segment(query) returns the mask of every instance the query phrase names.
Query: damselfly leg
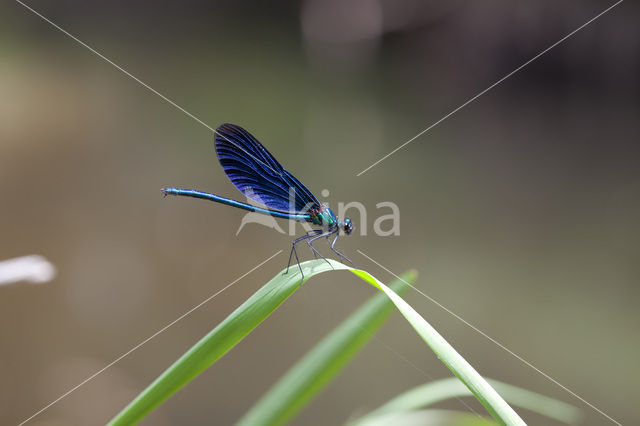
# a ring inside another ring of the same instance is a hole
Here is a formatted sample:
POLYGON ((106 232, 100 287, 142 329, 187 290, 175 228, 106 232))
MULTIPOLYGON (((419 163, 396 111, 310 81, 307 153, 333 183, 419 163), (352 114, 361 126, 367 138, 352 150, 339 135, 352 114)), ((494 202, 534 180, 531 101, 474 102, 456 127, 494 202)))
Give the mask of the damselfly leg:
MULTIPOLYGON (((292 255, 295 255, 296 261, 299 267, 302 277, 304 277, 303 271, 302 271, 297 253, 295 245, 299 242, 316 236, 323 233, 323 230, 312 230, 307 232, 307 234, 301 237, 300 237, 293 241, 288 263, 285 273, 286 274, 288 273, 292 257, 292 255)), ((316 249, 311 248, 314 250, 316 249)), ((315 256, 315 250, 314 253, 315 256)))
MULTIPOLYGON (((346 260, 348 262, 352 265, 354 265, 354 263, 348 258, 340 252, 334 247, 340 233, 336 233, 334 238, 333 240, 330 244, 330 249, 335 253, 342 259, 346 260)), ((329 241, 329 236, 327 236, 327 241, 329 241)))
POLYGON ((288 263, 285 273, 288 273, 293 255, 294 255, 303 278, 304 276, 297 253, 296 244, 304 240, 305 240, 316 258, 321 258, 330 265, 333 270, 333 265, 314 247, 313 243, 317 240, 325 237, 328 243, 330 237, 334 235, 335 236, 329 245, 331 250, 341 258, 353 265, 352 261, 336 249, 335 245, 339 235, 339 228, 335 228, 326 232, 323 230, 314 230, 308 231, 306 235, 300 237, 293 241, 288 263))
POLYGON ((324 237, 328 237, 333 234, 339 232, 339 228, 336 228, 324 233, 322 233, 311 238, 307 240, 307 243, 313 252, 315 253, 324 260, 334 269, 330 262, 319 252, 317 250, 313 245, 313 242, 319 239, 324 237))

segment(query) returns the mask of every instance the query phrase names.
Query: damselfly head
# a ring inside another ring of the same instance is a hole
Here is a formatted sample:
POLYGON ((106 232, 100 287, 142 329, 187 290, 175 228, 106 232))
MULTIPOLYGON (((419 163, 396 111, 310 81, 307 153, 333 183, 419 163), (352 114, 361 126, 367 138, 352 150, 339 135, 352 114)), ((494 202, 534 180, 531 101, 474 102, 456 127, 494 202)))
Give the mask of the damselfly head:
POLYGON ((342 225, 343 231, 346 235, 350 235, 353 230, 353 226, 352 222, 349 218, 345 218, 345 219, 342 225))

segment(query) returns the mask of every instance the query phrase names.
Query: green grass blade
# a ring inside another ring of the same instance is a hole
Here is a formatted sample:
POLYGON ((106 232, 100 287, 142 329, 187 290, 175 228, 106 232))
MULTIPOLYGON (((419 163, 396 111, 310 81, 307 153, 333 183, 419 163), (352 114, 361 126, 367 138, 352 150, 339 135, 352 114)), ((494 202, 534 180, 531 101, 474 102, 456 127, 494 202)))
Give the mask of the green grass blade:
POLYGON ((314 275, 332 269, 325 261, 310 261, 302 264, 305 276, 303 281, 297 268, 292 268, 289 274, 280 273, 262 287, 203 338, 190 349, 151 384, 117 415, 108 425, 129 425, 137 423, 155 408, 219 359, 271 314, 274 310, 307 280, 314 275))
MULTIPOLYGON (((351 315, 316 345, 281 378, 239 421, 236 426, 276 425, 285 423, 301 410, 310 400, 329 384, 329 383, 370 339, 387 318, 393 309, 393 303, 383 294, 379 293, 374 296, 351 315)), ((389 286, 395 293, 403 293, 409 287, 405 282, 414 283, 417 275, 413 270, 401 275, 402 280, 397 280, 389 286)))
MULTIPOLYGON (((352 426, 369 425, 372 418, 398 412, 412 411, 429 406, 448 399, 470 396, 471 392, 464 384, 455 378, 446 378, 419 386, 409 390, 399 395, 360 419, 353 421, 352 426)), ((558 400, 524 389, 495 380, 487 379, 491 385, 505 400, 511 404, 568 424, 575 424, 582 418, 581 413, 578 408, 558 400)))
POLYGON ((362 423, 358 423, 359 426, 415 426, 419 425, 438 426, 495 426, 499 424, 492 419, 484 417, 480 417, 469 412, 465 412, 446 410, 438 410, 431 409, 427 410, 421 410, 398 412, 389 412, 373 417, 367 417, 362 419, 362 423))
POLYGON ((337 262, 331 261, 336 269, 347 269, 383 292, 388 296, 402 314, 437 356, 472 393, 491 415, 495 419, 501 424, 510 425, 527 425, 520 417, 487 382, 434 328, 400 297, 366 271, 350 268, 337 262))

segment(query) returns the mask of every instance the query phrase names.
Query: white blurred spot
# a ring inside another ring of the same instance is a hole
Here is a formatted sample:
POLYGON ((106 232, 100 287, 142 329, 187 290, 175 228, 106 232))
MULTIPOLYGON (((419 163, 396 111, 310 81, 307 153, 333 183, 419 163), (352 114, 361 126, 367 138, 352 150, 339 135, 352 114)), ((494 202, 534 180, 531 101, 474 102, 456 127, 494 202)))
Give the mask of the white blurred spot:
POLYGON ((53 279, 56 274, 56 269, 49 261, 42 256, 38 255, 29 255, 7 260, 0 261, 0 285, 5 285, 23 281, 38 284, 47 282, 53 279))

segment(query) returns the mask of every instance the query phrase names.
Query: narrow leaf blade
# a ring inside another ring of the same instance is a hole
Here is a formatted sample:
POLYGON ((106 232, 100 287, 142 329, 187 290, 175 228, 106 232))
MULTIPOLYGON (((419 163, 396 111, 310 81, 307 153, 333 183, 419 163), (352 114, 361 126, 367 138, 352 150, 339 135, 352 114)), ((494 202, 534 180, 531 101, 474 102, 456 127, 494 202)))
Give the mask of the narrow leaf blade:
MULTIPOLYGON (((254 426, 283 424, 306 406, 314 396, 327 386, 366 343, 383 323, 392 311, 393 305, 384 294, 378 293, 353 313, 335 329, 317 344, 280 379, 239 421, 236 426, 254 426)), ((397 293, 403 293, 408 287, 408 283, 414 283, 417 276, 417 272, 409 271, 401 276, 402 280, 397 280, 389 286, 397 293)))
MULTIPOLYGON (((452 377, 431 382, 421 385, 402 393, 368 414, 359 419, 352 422, 352 426, 369 425, 369 419, 388 414, 412 411, 430 406, 449 399, 464 397, 472 395, 468 388, 456 378, 452 377)), ((487 379, 493 388, 497 390, 504 399, 511 404, 568 424, 576 424, 582 417, 579 409, 569 404, 540 394, 492 379, 487 379)))

